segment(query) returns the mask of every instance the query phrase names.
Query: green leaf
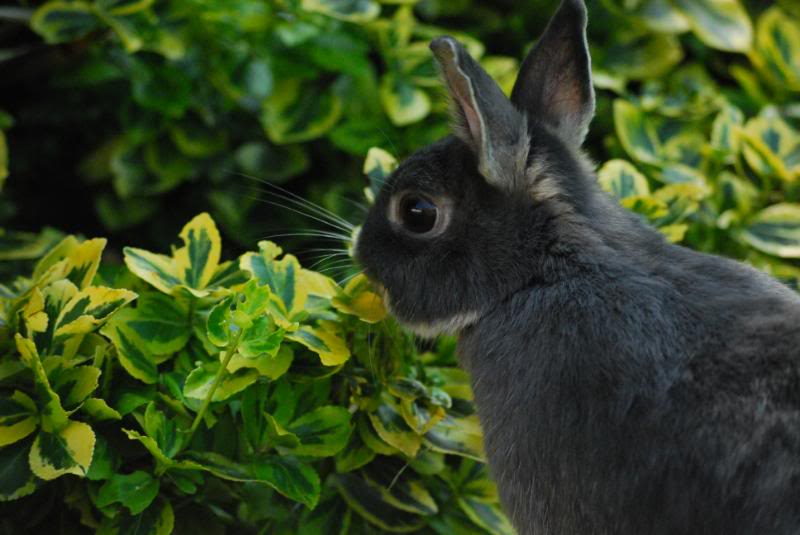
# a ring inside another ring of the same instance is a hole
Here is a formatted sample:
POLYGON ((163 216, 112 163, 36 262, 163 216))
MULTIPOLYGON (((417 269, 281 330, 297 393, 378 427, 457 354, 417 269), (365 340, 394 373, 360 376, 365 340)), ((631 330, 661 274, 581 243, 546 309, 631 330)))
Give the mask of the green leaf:
POLYGON ((29 456, 29 461, 32 472, 38 477, 45 480, 52 480, 66 474, 85 476, 91 463, 95 442, 95 435, 90 426, 82 422, 70 421, 67 426, 53 433, 40 431, 31 448, 29 456))
POLYGON ((63 404, 68 410, 76 407, 86 399, 97 388, 99 379, 101 373, 100 369, 93 366, 76 366, 76 367, 60 370, 56 373, 51 372, 51 380, 53 388, 57 393, 61 399, 63 404))
POLYGON ((389 395, 384 393, 381 398, 381 403, 374 412, 369 413, 369 418, 377 434, 387 443, 401 451, 407 456, 414 458, 422 442, 422 438, 408 426, 401 413, 398 403, 389 395))
POLYGON ((163 355, 176 352, 183 348, 191 335, 189 313, 187 305, 183 300, 170 297, 157 292, 145 292, 138 297, 135 308, 127 307, 116 314, 113 321, 118 324, 123 324, 136 335, 144 347, 154 355, 163 355))
POLYGON ((28 456, 32 442, 31 439, 18 442, 0 449, 0 502, 15 500, 33 493, 36 489, 36 482, 28 461, 28 456))
POLYGON ((666 74, 682 61, 684 54, 680 42, 675 36, 658 34, 645 34, 635 39, 613 43, 603 55, 604 59, 601 64, 603 71, 611 73, 615 76, 637 80, 657 78, 666 74))
POLYGON ((231 310, 234 299, 234 296, 228 296, 212 308, 208 316, 206 323, 206 333, 210 342, 216 346, 222 348, 226 347, 231 340, 232 336, 231 310))
MULTIPOLYGON (((242 356, 237 353, 233 355, 228 364, 227 369, 229 373, 235 373, 241 369, 246 368, 250 368, 256 370, 260 376, 263 376, 273 380, 277 379, 287 372, 290 367, 294 357, 294 352, 289 346, 281 346, 274 356, 269 353, 264 353, 257 356, 255 358, 242 356)), ((223 359, 222 354, 219 359, 223 359)))
POLYGON ((739 129, 744 125, 744 115, 740 109, 731 105, 726 105, 718 114, 714 121, 712 126, 711 145, 716 149, 724 153, 732 156, 738 153, 740 144, 739 139, 740 138, 739 129))
POLYGON ((331 17, 346 21, 362 23, 375 19, 380 14, 380 7, 374 0, 302 0, 302 9, 308 11, 321 13, 331 17))
POLYGON ((388 116, 395 126, 406 126, 418 122, 427 117, 431 109, 430 99, 425 91, 414 86, 410 80, 389 73, 384 76, 381 81, 380 91, 381 101, 388 116))
POLYGON ((424 436, 423 443, 434 451, 463 456, 480 461, 484 461, 482 438, 479 421, 476 416, 459 417, 450 414, 434 425, 424 436))
MULTIPOLYGON (((222 364, 218 362, 209 362, 201 365, 190 372, 186 379, 183 391, 184 397, 204 400, 214 382, 217 371, 222 364)), ((212 396, 212 401, 222 401, 240 392, 255 382, 259 375, 257 371, 250 369, 232 374, 225 374, 212 396)))
POLYGON ((73 41, 83 37, 100 26, 100 22, 90 4, 82 1, 51 1, 42 5, 33 15, 30 21, 31 28, 42 36, 46 42, 53 44, 73 41))
POLYGON ((330 479, 333 484, 351 508, 368 521, 382 529, 393 532, 412 532, 421 528, 425 522, 424 517, 398 509, 385 501, 376 487, 369 484, 359 477, 351 474, 333 474, 330 479))
POLYGON ((350 441, 347 446, 336 455, 335 461, 336 471, 342 473, 352 471, 362 467, 369 463, 374 459, 376 455, 375 451, 366 446, 358 433, 351 433, 350 441))
POLYGON ((632 164, 624 160, 616 159, 605 163, 598 172, 598 180, 602 188, 616 197, 621 200, 631 197, 638 196, 647 196, 650 192, 649 186, 646 177, 639 172, 632 164))
POLYGON ((474 523, 482 527, 491 533, 505 535, 514 535, 516 532, 511 525, 507 518, 496 504, 488 503, 469 497, 458 497, 458 503, 460 508, 474 523))
POLYGON ((386 317, 387 313, 383 300, 378 294, 374 292, 371 284, 363 274, 352 278, 345 287, 332 301, 332 305, 341 312, 357 316, 363 321, 369 323, 376 323, 383 320, 386 317))
POLYGON ((64 339, 74 334, 84 334, 90 332, 103 323, 110 316, 119 309, 136 298, 137 294, 128 290, 99 287, 87 287, 71 297, 60 312, 55 322, 54 340, 64 339))
POLYGON ((758 250, 772 255, 784 258, 800 258, 800 204, 792 203, 779 203, 771 206, 756 214, 741 235, 744 242, 758 250))
POLYGON ((365 481, 373 485, 378 491, 385 502, 399 509, 424 516, 435 515, 439 510, 437 504, 420 479, 415 476, 413 472, 409 473, 403 471, 403 463, 396 463, 384 462, 382 463, 373 463, 363 470, 365 481))
POLYGON ((643 112, 633 104, 623 99, 616 99, 614 103, 614 120, 617 134, 622 145, 631 157, 641 162, 657 165, 661 162, 660 154, 661 148, 654 124, 650 122, 643 112))
POLYGON ((42 286, 51 282, 66 278, 79 289, 87 288, 96 274, 106 242, 104 238, 96 238, 80 242, 72 236, 67 236, 57 245, 50 250, 37 264, 32 277, 42 286))
POLYGON ((273 94, 264 102, 261 122, 270 140, 277 144, 285 144, 302 142, 320 137, 329 131, 339 120, 342 110, 342 104, 340 98, 328 88, 317 83, 313 84, 290 78, 281 80, 276 85, 273 94))
POLYGON ((98 398, 89 398, 84 401, 81 407, 81 410, 92 419, 96 421, 115 420, 121 420, 122 416, 118 411, 110 407, 105 400, 98 398))
POLYGON ((753 38, 753 29, 749 16, 738 0, 671 0, 674 5, 686 16, 693 31, 705 44, 711 47, 726 51, 737 52, 746 52, 750 50, 753 38))
POLYGON ((272 182, 282 182, 292 177, 299 175, 308 169, 310 165, 310 160, 306 151, 299 145, 273 146, 265 141, 247 143, 239 147, 235 153, 236 163, 244 173, 262 178, 272 182))
POLYGON ((299 446, 291 448, 291 452, 299 456, 327 457, 335 455, 347 445, 352 429, 350 412, 345 407, 331 406, 321 406, 303 415, 289 425, 287 430, 297 436, 300 442, 299 446))
POLYGON ((269 316, 264 315, 254 320, 251 326, 244 330, 243 334, 237 347, 240 355, 246 358, 256 358, 266 355, 272 357, 276 355, 280 346, 284 333, 282 329, 276 329, 274 323, 269 316))
POLYGON ((773 176, 788 182, 794 181, 800 178, 800 133, 779 116, 773 108, 767 108, 757 117, 750 119, 741 132, 743 141, 743 153, 746 161, 757 173, 763 176, 773 176))
POLYGON ((312 467, 292 457, 285 457, 271 456, 254 461, 252 467, 253 472, 258 482, 267 484, 286 497, 304 504, 310 509, 314 508, 319 500, 320 492, 320 484, 319 477, 312 467))
POLYGON ((318 328, 305 325, 296 331, 286 333, 285 338, 298 342, 319 355, 321 363, 325 366, 336 366, 345 362, 350 358, 351 354, 349 349, 342 338, 335 331, 324 328, 318 328))
POLYGON ((757 23, 756 34, 756 52, 753 56, 753 60, 759 68, 779 86, 800 92, 800 24, 797 20, 777 6, 773 6, 763 13, 757 23))
POLYGON ((399 165, 396 158, 384 150, 378 147, 373 147, 368 150, 367 155, 364 161, 363 172, 367 177, 370 183, 370 187, 374 198, 382 188, 388 177, 399 165))
POLYGON ((180 234, 183 246, 173 250, 172 258, 167 256, 129 247, 124 248, 125 263, 132 272, 165 294, 178 295, 182 289, 197 297, 205 297, 211 292, 206 288, 215 273, 219 263, 221 251, 221 240, 215 223, 207 213, 201 213, 184 226, 180 234))
POLYGON ((291 255, 285 255, 281 260, 276 259, 283 251, 272 242, 261 241, 259 245, 260 253, 245 253, 240 260, 241 267, 250 272, 260 285, 267 285, 272 293, 269 310, 272 316, 281 328, 294 329, 304 308, 309 295, 317 295, 328 297, 334 295, 336 285, 329 279, 319 274, 301 268, 297 259, 291 255))
POLYGON ((173 531, 175 520, 173 509, 169 501, 162 497, 154 502, 140 514, 134 515, 124 510, 110 518, 105 516, 102 524, 97 532, 98 535, 170 535, 173 531))
POLYGON ((178 422, 173 418, 167 418, 163 412, 157 409, 154 402, 150 402, 145 411, 143 426, 148 436, 152 438, 157 444, 160 451, 168 458, 172 458, 182 449, 187 435, 178 427, 178 422))
POLYGON ((254 482, 268 485, 281 494, 312 508, 316 505, 320 494, 320 483, 318 474, 309 466, 290 456, 283 457, 271 456, 257 459, 248 465, 239 464, 215 453, 187 452, 188 457, 196 464, 197 468, 204 470, 224 479, 241 482, 254 482))
POLYGON ((119 322, 116 317, 100 330, 102 334, 111 340, 115 347, 118 360, 127 373, 145 383, 152 384, 158 380, 158 372, 155 359, 146 346, 124 322, 125 318, 120 318, 119 322))
POLYGON ((155 0, 96 0, 95 2, 97 6, 110 14, 117 16, 130 15, 147 9, 154 4, 155 0))
POLYGON ((97 507, 106 507, 114 503, 121 503, 134 515, 140 514, 153 502, 159 491, 159 480, 146 472, 138 470, 130 474, 115 474, 100 487, 96 501, 97 507))
POLYGON ((33 400, 23 392, 16 390, 11 396, 0 398, 0 447, 5 447, 19 441, 31 434, 38 426, 39 420, 35 404, 33 400))
POLYGON ((50 385, 47 374, 43 366, 35 345, 30 339, 23 338, 19 333, 15 333, 15 345, 20 354, 20 358, 32 371, 36 385, 40 407, 43 401, 44 405, 40 411, 42 429, 48 432, 58 429, 62 429, 69 424, 68 415, 62 406, 60 398, 50 385))

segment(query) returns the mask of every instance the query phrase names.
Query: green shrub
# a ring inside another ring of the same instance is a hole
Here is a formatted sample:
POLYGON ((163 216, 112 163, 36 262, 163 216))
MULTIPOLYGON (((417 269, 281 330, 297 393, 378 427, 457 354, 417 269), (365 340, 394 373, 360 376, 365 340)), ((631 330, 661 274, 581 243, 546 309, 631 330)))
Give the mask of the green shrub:
POLYGON ((181 244, 168 256, 134 248, 124 249, 125 267, 100 262, 106 240, 65 237, 37 262, 32 273, 3 288, 0 373, 0 500, 12 502, 0 508, 4 531, 96 528, 101 533, 219 533, 225 530, 260 533, 334 533, 417 532, 426 527, 440 533, 511 533, 481 460, 481 437, 465 373, 455 367, 452 342, 442 341, 433 352, 418 354, 412 339, 386 318, 381 300, 358 274, 342 286, 322 274, 302 268, 296 259, 268 240, 233 261, 220 261, 221 237, 208 213, 193 218, 180 233, 181 244), (72 512, 60 511, 62 501, 72 512))
MULTIPOLYGON (((426 44, 432 36, 447 32, 460 37, 507 90, 513 82, 519 59, 546 21, 557 0, 547 0, 525 8, 516 2, 466 0, 374 1, 280 0, 49 1, 32 8, 3 8, 0 19, 11 30, 26 24, 37 34, 0 33, 0 79, 5 90, 34 95, 0 102, 16 119, 0 114, 0 126, 11 142, 9 193, 0 216, 34 230, 43 201, 53 203, 51 225, 101 232, 118 245, 132 241, 155 248, 166 247, 164 225, 176 228, 200 209, 208 209, 237 248, 252 246, 261 236, 301 224, 295 213, 262 209, 256 184, 239 173, 278 183, 292 180, 312 197, 341 214, 353 211, 338 195, 355 196, 360 188, 358 168, 369 146, 378 146, 401 157, 447 132, 446 106, 426 44), (80 209, 55 211, 62 194, 80 209), (41 200, 42 180, 60 194, 41 200), (53 53, 33 53, 41 39, 52 45, 53 53)), ((595 160, 630 159, 647 178, 651 191, 676 183, 694 185, 664 190, 637 205, 676 240, 683 238, 689 245, 749 258, 751 246, 764 253, 761 229, 776 214, 759 212, 777 201, 796 202, 796 130, 798 123, 800 8, 796 0, 781 0, 771 7, 762 2, 733 0, 589 0, 590 31, 599 109, 587 147, 595 160), (663 216, 664 204, 688 194, 687 210, 663 216), (764 141, 775 133, 781 137, 780 146, 764 141), (755 222, 758 240, 747 230, 755 222)), ((0 177, 4 174, 5 146, 0 136, 0 177)))
MULTIPOLYGON (((0 508, 4 530, 75 529, 79 523, 122 534, 132 522, 158 533, 176 532, 373 533, 383 530, 449 533, 509 532, 480 459, 480 440, 465 374, 456 368, 451 339, 423 351, 384 314, 361 276, 337 285, 321 273, 341 266, 333 259, 312 272, 269 242, 221 264, 221 240, 210 216, 197 216, 180 233, 184 244, 168 257, 119 245, 129 243, 164 251, 170 233, 198 211, 209 210, 226 236, 226 250, 250 250, 264 233, 301 224, 292 210, 264 209, 237 172, 304 190, 336 213, 352 212, 339 196, 360 195, 362 159, 374 145, 365 166, 373 192, 395 161, 447 132, 446 107, 427 48, 429 38, 445 31, 462 39, 507 91, 521 57, 557 2, 522 9, 518 2, 465 0, 278 0, 48 1, 0 11, 0 107, 0 183, 6 180, 0 219, 37 232, 0 234, 0 299, 0 497, 11 501, 0 508), (42 228, 42 212, 51 226, 101 233, 112 240, 101 263, 104 240, 82 240, 42 228)), ((598 163, 600 184, 675 242, 748 261, 798 288, 800 275, 800 3, 727 0, 604 0, 588 3, 598 111, 586 148, 598 163)))

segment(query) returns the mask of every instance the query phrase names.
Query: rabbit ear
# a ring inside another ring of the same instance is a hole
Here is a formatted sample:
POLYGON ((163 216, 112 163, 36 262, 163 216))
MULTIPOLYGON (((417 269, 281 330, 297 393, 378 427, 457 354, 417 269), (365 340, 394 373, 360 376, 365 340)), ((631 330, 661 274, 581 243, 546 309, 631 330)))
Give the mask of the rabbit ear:
POLYGON ((496 83, 454 38, 444 36, 431 41, 430 47, 440 67, 453 103, 455 124, 454 133, 472 147, 478 158, 480 172, 489 183, 500 188, 511 189, 524 175, 530 140, 527 131, 527 123, 523 115, 517 111, 496 83))
POLYGON ((512 103, 532 117, 541 118, 556 129, 563 139, 578 146, 583 142, 594 113, 595 97, 591 79, 591 63, 586 36, 587 15, 583 0, 562 0, 561 4, 538 43, 523 62, 511 97, 512 103))

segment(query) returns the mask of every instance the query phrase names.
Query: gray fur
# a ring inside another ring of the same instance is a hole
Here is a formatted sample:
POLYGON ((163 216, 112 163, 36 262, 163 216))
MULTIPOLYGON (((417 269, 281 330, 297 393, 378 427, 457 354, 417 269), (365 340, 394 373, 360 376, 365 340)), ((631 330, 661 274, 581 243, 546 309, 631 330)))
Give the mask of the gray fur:
MULTIPOLYGON (((367 217, 355 253, 371 278, 383 284, 394 314, 401 322, 428 332, 438 328, 460 328, 459 354, 471 375, 488 458, 504 507, 521 534, 585 535, 710 534, 800 534, 800 298, 786 286, 743 264, 673 245, 601 191, 573 136, 554 126, 553 119, 537 108, 542 103, 518 98, 515 103, 529 118, 528 172, 514 179, 514 189, 492 186, 478 170, 479 149, 452 136, 412 154, 393 174, 367 217), (389 223, 386 212, 394 191, 416 190, 433 198, 448 198, 453 208, 447 230, 431 239, 410 234, 389 223)), ((539 61, 528 60, 523 68, 546 73, 539 61)), ((564 0, 561 13, 574 11, 581 2, 564 0)), ((585 66, 585 47, 576 47, 576 62, 585 66)), ((530 84, 530 72, 522 71, 518 84, 530 84)), ((585 87, 586 79, 559 82, 585 87)), ((577 15, 570 20, 583 31, 583 20, 577 15)), ((538 95, 521 86, 515 95, 538 95)), ((563 87, 571 96, 581 88, 563 87)))

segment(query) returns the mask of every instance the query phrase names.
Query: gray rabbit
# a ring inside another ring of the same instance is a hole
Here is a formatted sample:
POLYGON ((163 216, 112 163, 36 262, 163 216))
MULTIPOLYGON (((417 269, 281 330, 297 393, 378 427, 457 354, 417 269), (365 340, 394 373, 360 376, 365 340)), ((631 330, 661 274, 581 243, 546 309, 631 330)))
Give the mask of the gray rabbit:
POLYGON ((521 534, 720 534, 800 534, 800 298, 790 289, 746 265, 669 244, 660 234, 623 209, 598 188, 591 166, 579 151, 595 109, 586 36, 586 10, 581 0, 564 0, 540 41, 524 62, 510 100, 455 40, 445 36, 430 43, 454 105, 454 134, 413 154, 391 175, 368 216, 356 245, 356 255, 370 277, 384 287, 390 308, 399 321, 421 334, 458 333, 461 362, 471 373, 489 463, 507 513, 521 534))

